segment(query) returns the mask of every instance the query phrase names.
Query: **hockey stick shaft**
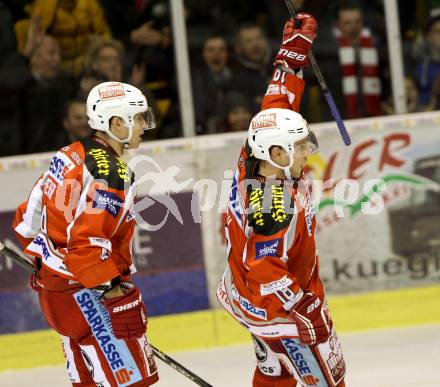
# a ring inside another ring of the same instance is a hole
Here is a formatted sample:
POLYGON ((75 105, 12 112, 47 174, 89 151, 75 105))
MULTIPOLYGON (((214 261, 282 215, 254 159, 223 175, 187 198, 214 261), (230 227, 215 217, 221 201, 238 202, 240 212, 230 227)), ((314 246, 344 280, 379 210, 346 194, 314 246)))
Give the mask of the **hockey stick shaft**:
MULTIPOLYGON (((351 139, 348 133, 343 120, 338 109, 331 93, 326 83, 315 58, 312 52, 310 50, 309 57, 310 63, 319 83, 332 115, 335 120, 341 136, 344 142, 347 146, 351 144, 351 139)), ((295 19, 296 17, 296 12, 293 6, 292 0, 285 0, 286 5, 292 18, 295 19)))
POLYGON ((35 268, 33 264, 27 259, 21 256, 11 249, 4 245, 4 243, 0 242, 0 253, 2 253, 7 257, 11 259, 12 261, 25 270, 31 274, 35 272, 35 268))
POLYGON ((192 381, 200 386, 207 387, 212 387, 212 385, 208 383, 195 374, 179 363, 152 345, 151 346, 155 355, 155 356, 174 369, 185 376, 192 381))
MULTIPOLYGON (((212 387, 212 385, 205 381, 188 369, 175 360, 164 353, 155 347, 151 345, 154 355, 168 365, 195 383, 200 386, 205 387, 212 387)), ((27 259, 18 254, 14 251, 5 245, 4 243, 0 242, 0 253, 9 258, 18 265, 26 271, 31 274, 35 272, 35 268, 33 264, 27 259)))

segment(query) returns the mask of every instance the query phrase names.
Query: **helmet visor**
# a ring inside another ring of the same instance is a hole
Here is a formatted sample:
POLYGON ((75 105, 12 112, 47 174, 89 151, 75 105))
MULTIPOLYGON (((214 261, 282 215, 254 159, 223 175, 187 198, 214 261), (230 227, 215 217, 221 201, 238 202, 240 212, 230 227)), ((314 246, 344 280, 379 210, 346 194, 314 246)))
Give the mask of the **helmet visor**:
POLYGON ((308 157, 312 155, 316 154, 319 152, 319 148, 317 139, 314 133, 310 130, 309 131, 309 135, 305 138, 304 139, 299 141, 294 144, 294 153, 299 156, 308 157))
POLYGON ((143 112, 142 116, 145 121, 146 125, 146 129, 149 130, 156 128, 156 122, 154 113, 151 107, 148 107, 146 111, 144 112, 143 112))

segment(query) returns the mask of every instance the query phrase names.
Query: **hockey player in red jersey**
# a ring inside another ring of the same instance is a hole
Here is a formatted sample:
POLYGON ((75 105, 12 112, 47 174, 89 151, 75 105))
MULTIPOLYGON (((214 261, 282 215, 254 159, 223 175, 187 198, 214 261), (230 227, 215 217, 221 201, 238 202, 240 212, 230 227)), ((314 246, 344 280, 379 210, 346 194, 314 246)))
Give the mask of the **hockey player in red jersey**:
POLYGON ((27 201, 20 205, 16 212, 13 226, 27 254, 35 257, 36 273, 31 280, 31 285, 38 293, 42 311, 49 325, 61 335, 68 373, 73 386, 90 387, 136 386, 141 387, 152 385, 159 379, 152 351, 145 334, 147 323, 145 306, 138 288, 131 281, 130 276, 136 271, 132 259, 131 244, 134 228, 133 190, 134 177, 122 158, 124 149, 138 147, 143 131, 155 127, 154 118, 144 95, 137 88, 123 83, 105 82, 92 89, 86 101, 90 127, 96 130, 92 138, 65 146, 54 155, 46 172, 38 179, 27 201))
POLYGON ((318 143, 307 123, 298 112, 304 85, 301 69, 308 65, 308 53, 316 36, 317 24, 315 19, 307 14, 299 14, 296 21, 290 19, 284 27, 283 42, 275 60, 275 70, 262 104, 262 109, 251 121, 247 140, 242 148, 232 186, 227 212, 226 230, 228 265, 218 288, 217 295, 223 307, 252 334, 257 360, 253 381, 253 387, 289 387, 293 386, 344 387, 345 365, 340 346, 330 315, 323 286, 319 276, 319 261, 314 238, 316 220, 306 178, 303 172, 308 157, 318 151, 318 143))

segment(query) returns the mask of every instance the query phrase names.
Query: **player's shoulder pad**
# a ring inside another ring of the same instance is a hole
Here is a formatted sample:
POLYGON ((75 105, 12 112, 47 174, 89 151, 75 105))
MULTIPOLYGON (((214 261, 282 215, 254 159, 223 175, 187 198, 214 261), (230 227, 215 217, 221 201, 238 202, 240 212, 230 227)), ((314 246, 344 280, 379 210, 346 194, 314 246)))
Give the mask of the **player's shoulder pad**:
POLYGON ((249 225, 253 227, 255 233, 269 236, 275 234, 289 225, 294 215, 294 211, 291 207, 293 201, 287 191, 283 186, 275 185, 264 186, 248 190, 249 206, 249 210, 248 219, 249 225), (265 201, 265 195, 270 195, 265 201))
POLYGON ((84 147, 85 163, 86 168, 95 179, 105 180, 110 188, 121 190, 132 185, 134 180, 134 175, 128 167, 124 160, 109 149, 108 149, 103 145, 92 140, 86 140, 82 142, 84 147))

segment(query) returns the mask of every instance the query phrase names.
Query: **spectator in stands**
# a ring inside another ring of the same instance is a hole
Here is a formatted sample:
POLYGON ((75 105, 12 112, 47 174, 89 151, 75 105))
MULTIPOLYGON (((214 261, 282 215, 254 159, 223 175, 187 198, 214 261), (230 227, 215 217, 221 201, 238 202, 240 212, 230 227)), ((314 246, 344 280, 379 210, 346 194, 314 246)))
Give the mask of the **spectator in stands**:
POLYGON ((18 108, 22 103, 20 96, 21 89, 30 77, 30 73, 27 65, 25 59, 16 52, 16 43, 12 18, 10 10, 0 2, 0 91, 0 156, 14 155, 22 152, 22 136, 20 124, 21 116, 18 108))
POLYGON ((56 77, 60 70, 60 65, 61 61, 59 44, 56 39, 46 34, 41 40, 39 44, 34 51, 30 59, 31 69, 32 74, 35 79, 45 81, 50 81, 56 77))
POLYGON ((415 79, 411 77, 406 77, 405 80, 406 105, 407 109, 407 113, 422 112, 420 111, 434 110, 430 105, 423 106, 419 98, 420 95, 415 79))
POLYGON ((420 100, 422 104, 429 104, 432 96, 434 82, 440 74, 440 16, 439 15, 430 18, 426 27, 424 40, 415 50, 416 65, 415 72, 415 77, 419 85, 420 91, 420 100))
MULTIPOLYGON (((431 97, 428 104, 422 104, 419 97, 419 91, 415 79, 411 77, 407 76, 405 79, 406 105, 407 109, 407 113, 410 113, 426 111, 431 111, 435 109, 436 101, 437 99, 434 93, 431 97)), ((389 96, 386 101, 383 101, 382 108, 385 114, 396 114, 392 100, 392 96, 389 96)))
MULTIPOLYGON (((343 117, 347 119, 375 116, 382 114, 381 105, 381 94, 382 90, 381 71, 379 60, 381 55, 370 30, 364 25, 362 9, 357 2, 345 1, 340 1, 335 8, 335 19, 331 30, 320 29, 314 50, 321 69, 338 107, 343 117)), ((322 120, 327 121, 332 119, 330 112, 321 93, 316 93, 318 100, 308 101, 310 112, 317 104, 321 112, 321 117, 311 115, 311 121, 322 120)), ((310 71, 304 74, 309 85, 317 80, 310 71)))
POLYGON ((180 122, 177 110, 178 106, 176 83, 176 75, 172 45, 170 22, 169 0, 100 0, 114 37, 122 41, 125 47, 125 55, 129 66, 135 66, 138 78, 142 76, 146 87, 157 101, 159 122, 163 125, 156 131, 147 133, 148 136, 155 132, 160 136, 173 137, 180 135, 180 122))
POLYGON ((92 135, 93 131, 88 124, 88 119, 87 115, 86 102, 82 99, 75 98, 67 102, 64 113, 63 124, 64 128, 66 132, 66 145, 73 142, 82 140, 86 139, 92 135))
POLYGON ((61 61, 59 44, 56 39, 48 35, 44 35, 30 57, 30 70, 32 77, 30 81, 24 85, 21 95, 21 101, 19 105, 22 109, 21 114, 23 121, 22 127, 24 144, 22 149, 26 153, 32 153, 52 150, 61 146, 60 142, 62 127, 62 120, 64 108, 66 101, 75 95, 75 85, 74 80, 60 69, 61 61))
POLYGON ((124 48, 121 42, 113 39, 103 39, 97 38, 90 44, 86 62, 86 69, 105 76, 110 81, 120 82, 125 81, 138 87, 142 85, 144 77, 145 67, 144 65, 134 65, 131 70, 131 73, 129 77, 125 77, 123 60, 124 54, 124 48))
POLYGON ((439 73, 433 82, 431 95, 428 104, 424 105, 422 105, 424 111, 440 110, 440 75, 439 73))
POLYGON ((252 114, 249 101, 247 99, 244 95, 236 91, 232 91, 225 95, 225 106, 224 123, 223 132, 247 131, 249 129, 249 125, 253 115, 252 114))
POLYGON ((224 96, 232 87, 232 73, 227 63, 228 59, 227 45, 225 39, 220 36, 211 36, 205 40, 202 51, 203 63, 201 66, 195 68, 192 75, 193 83, 193 91, 197 133, 214 133, 219 131, 223 112, 224 96))
POLYGON ((167 47, 171 45, 168 2, 164 0, 100 0, 114 37, 122 41, 127 48, 131 44, 142 46, 157 47, 167 47))
POLYGON ((232 70, 235 78, 234 83, 237 89, 242 91, 253 104, 252 109, 255 113, 260 107, 262 97, 265 93, 267 86, 267 82, 271 75, 273 70, 272 59, 272 53, 265 35, 261 27, 255 24, 242 24, 236 35, 235 42, 235 63, 232 70))
POLYGON ((173 53, 171 47, 171 35, 168 0, 101 0, 105 14, 115 38, 121 40, 125 47, 130 65, 145 65, 148 70, 143 81, 154 82, 154 89, 161 89, 162 96, 170 98, 173 92, 171 82, 173 78, 174 68, 173 53))
POLYGON ((123 82, 123 46, 119 41, 113 40, 109 40, 95 39, 90 46, 86 61, 86 67, 89 72, 92 71, 103 75, 110 81, 119 82, 123 82))
POLYGON ((381 114, 380 102, 381 90, 381 84, 379 72, 379 56, 370 30, 364 27, 362 9, 354 3, 347 2, 339 7, 336 18, 334 31, 338 46, 338 50, 339 60, 342 78, 342 91, 345 104, 346 118, 356 118, 370 116, 376 116, 381 114))
POLYGON ((27 13, 25 12, 25 8, 28 4, 32 3, 33 0, 1 0, 1 3, 8 8, 12 18, 14 24, 16 21, 27 17, 27 13))
POLYGON ((197 0, 185 0, 185 14, 187 29, 187 35, 188 45, 190 52, 195 54, 199 53, 203 46, 207 37, 215 35, 224 37, 228 42, 232 40, 234 33, 242 22, 250 17, 255 20, 253 12, 259 2, 255 2, 251 8, 246 1, 238 2, 234 0, 224 0, 220 1, 214 0, 207 0, 203 1, 197 0))
MULTIPOLYGON (((128 71, 124 71, 124 65, 123 61, 124 53, 124 48, 119 40, 108 39, 104 39, 96 38, 90 46, 86 62, 86 72, 81 79, 79 96, 85 96, 88 88, 96 81, 104 79, 107 81, 122 82, 126 82, 140 88, 147 98, 154 112, 157 119, 157 126, 160 131, 163 118, 163 114, 159 111, 156 99, 149 89, 145 86, 144 82, 145 64, 133 65, 128 71)), ((145 134, 145 139, 150 139, 155 138, 158 134, 157 129, 145 134)))
POLYGON ((27 9, 30 19, 21 20, 16 23, 16 31, 20 50, 26 54, 31 55, 33 48, 38 42, 42 34, 49 34, 53 36, 57 39, 61 49, 62 68, 66 71, 73 75, 79 75, 82 71, 84 67, 84 56, 89 44, 89 40, 92 35, 98 35, 104 37, 111 37, 111 32, 105 18, 100 4, 98 0, 35 0, 27 9), (29 39, 29 34, 33 35, 32 39, 29 39))
POLYGON ((93 70, 86 70, 82 75, 79 80, 78 84, 79 88, 77 92, 77 97, 81 99, 86 100, 89 93, 92 89, 94 87, 101 83, 109 81, 109 79, 105 75, 93 70))

